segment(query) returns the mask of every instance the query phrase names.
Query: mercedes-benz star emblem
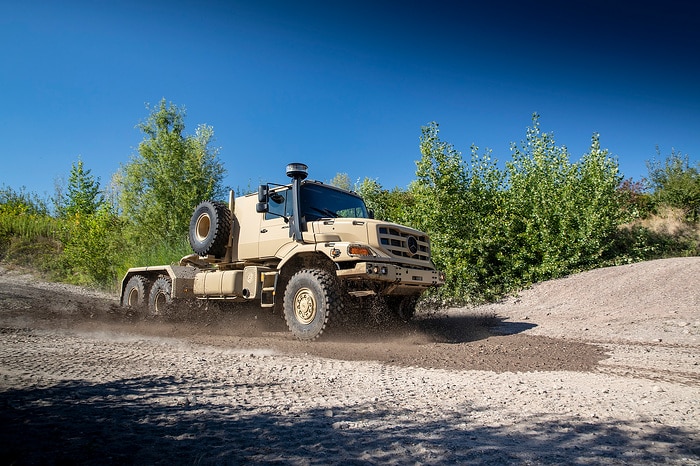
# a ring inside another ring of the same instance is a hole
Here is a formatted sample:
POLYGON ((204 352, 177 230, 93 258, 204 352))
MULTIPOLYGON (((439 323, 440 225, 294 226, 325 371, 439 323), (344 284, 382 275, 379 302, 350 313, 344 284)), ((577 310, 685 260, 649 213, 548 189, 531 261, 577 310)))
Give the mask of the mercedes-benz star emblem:
POLYGON ((408 248, 412 255, 415 255, 418 251, 418 243, 417 239, 413 236, 408 236, 407 241, 408 248))

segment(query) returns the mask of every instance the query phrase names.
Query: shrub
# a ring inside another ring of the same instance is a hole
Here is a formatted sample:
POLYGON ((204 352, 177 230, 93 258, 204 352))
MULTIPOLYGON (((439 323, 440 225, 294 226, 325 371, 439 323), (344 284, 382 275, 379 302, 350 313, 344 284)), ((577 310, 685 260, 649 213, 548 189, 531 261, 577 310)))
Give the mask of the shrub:
POLYGON ((694 222, 700 221, 700 163, 691 167, 688 155, 682 155, 674 149, 671 154, 662 162, 654 160, 647 163, 649 174, 649 183, 654 201, 657 206, 669 206, 684 210, 687 220, 694 222))
POLYGON ((65 235, 64 246, 60 260, 63 278, 68 281, 78 284, 92 284, 104 286, 110 286, 118 280, 118 272, 123 259, 123 253, 126 249, 126 243, 122 233, 124 222, 117 217, 107 205, 103 204, 96 213, 91 215, 75 214, 68 217, 64 220, 65 235))
POLYGON ((552 134, 541 132, 536 114, 525 141, 512 147, 512 158, 501 171, 489 151, 479 154, 477 147, 472 147, 470 160, 466 161, 451 145, 439 139, 437 123, 423 128, 421 139, 421 159, 417 164, 417 179, 409 189, 413 203, 405 220, 430 234, 435 264, 446 271, 447 283, 440 291, 444 298, 460 300, 491 300, 527 284, 594 267, 611 257, 615 252, 614 241, 618 226, 624 217, 621 206, 622 198, 618 190, 621 179, 616 161, 600 145, 598 135, 594 134, 589 152, 578 162, 570 163, 567 148, 557 146, 552 134))

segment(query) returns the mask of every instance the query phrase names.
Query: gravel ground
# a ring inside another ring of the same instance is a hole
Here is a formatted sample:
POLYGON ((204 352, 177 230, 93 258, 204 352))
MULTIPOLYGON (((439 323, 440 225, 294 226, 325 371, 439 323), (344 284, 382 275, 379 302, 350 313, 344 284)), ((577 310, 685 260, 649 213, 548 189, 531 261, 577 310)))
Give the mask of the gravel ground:
POLYGON ((293 341, 280 317, 252 307, 189 310, 162 319, 147 319, 123 312, 115 296, 65 285, 47 283, 18 271, 0 268, 0 450, 3 464, 229 464, 250 463, 305 464, 700 464, 700 257, 663 260, 597 270, 541 284, 499 304, 421 313, 411 325, 371 328, 313 343, 293 341))

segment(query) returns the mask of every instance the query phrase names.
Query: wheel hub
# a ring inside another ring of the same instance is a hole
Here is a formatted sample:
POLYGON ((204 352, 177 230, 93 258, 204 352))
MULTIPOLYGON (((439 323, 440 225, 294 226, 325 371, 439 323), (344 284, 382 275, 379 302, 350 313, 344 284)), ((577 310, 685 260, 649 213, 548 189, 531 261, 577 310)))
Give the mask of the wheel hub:
POLYGON ((127 301, 128 306, 134 306, 138 303, 139 297, 139 291, 135 289, 133 289, 129 292, 128 296, 127 301))
POLYGON ((199 241, 204 241, 207 237, 209 233, 211 226, 211 221, 208 215, 204 213, 197 218, 195 230, 196 238, 199 241))
POLYGON ((315 318, 317 309, 315 300, 312 292, 308 288, 303 288, 296 293, 294 301, 294 309, 295 315, 298 321, 303 324, 306 325, 312 322, 315 318))
POLYGON ((160 292, 159 292, 156 297, 154 303, 155 313, 158 314, 162 313, 167 303, 167 297, 164 293, 160 292))

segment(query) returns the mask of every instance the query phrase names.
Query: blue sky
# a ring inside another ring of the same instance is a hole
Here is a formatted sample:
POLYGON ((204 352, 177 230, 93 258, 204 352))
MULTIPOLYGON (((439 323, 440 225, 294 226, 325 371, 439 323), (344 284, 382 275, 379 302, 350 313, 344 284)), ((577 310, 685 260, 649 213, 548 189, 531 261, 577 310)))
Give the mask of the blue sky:
POLYGON ((329 180, 339 171, 353 179, 376 178, 385 188, 406 187, 414 178, 421 126, 433 121, 440 123, 441 137, 467 156, 471 145, 492 149, 494 157, 503 162, 510 157, 510 142, 521 142, 534 112, 540 113, 542 130, 554 132, 557 143, 568 147, 575 161, 588 149, 592 133, 599 132, 602 146, 618 158, 623 175, 637 179, 647 174, 645 162, 656 156, 656 145, 665 157, 674 148, 697 162, 700 157, 700 26, 694 1, 634 2, 600 1, 380 1, 167 1, 4 1, 0 2, 0 185, 27 189, 45 197, 53 195, 56 180, 67 178, 71 165, 80 158, 104 186, 135 151, 143 135, 134 127, 148 116, 147 103, 155 105, 163 98, 187 109, 186 131, 191 134, 199 123, 212 126, 227 173, 225 184, 238 189, 264 181, 285 182, 284 165, 292 160, 308 163, 312 179, 329 180))

